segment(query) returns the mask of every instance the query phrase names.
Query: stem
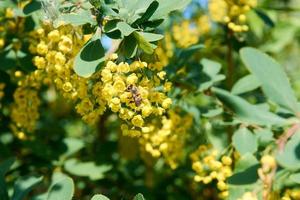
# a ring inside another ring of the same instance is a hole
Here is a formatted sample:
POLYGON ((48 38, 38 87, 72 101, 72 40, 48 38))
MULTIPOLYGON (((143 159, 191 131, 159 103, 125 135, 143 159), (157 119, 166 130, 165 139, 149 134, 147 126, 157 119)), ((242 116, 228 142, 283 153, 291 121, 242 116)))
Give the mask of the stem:
POLYGON ((293 136, 300 128, 300 123, 296 123, 298 124, 295 124, 290 128, 280 137, 279 138, 277 141, 277 145, 278 145, 279 152, 282 152, 289 138, 293 136))

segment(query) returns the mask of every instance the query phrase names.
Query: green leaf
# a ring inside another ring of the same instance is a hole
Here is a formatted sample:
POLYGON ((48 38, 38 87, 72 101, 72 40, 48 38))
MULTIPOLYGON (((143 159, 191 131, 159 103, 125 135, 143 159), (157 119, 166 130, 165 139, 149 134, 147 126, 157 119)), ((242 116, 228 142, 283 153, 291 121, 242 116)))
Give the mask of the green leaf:
POLYGON ((271 18, 264 12, 260 10, 256 9, 254 9, 256 13, 265 23, 267 25, 271 27, 274 27, 275 25, 271 18))
POLYGON ((91 12, 88 10, 83 10, 83 9, 76 13, 72 13, 64 14, 60 15, 57 21, 62 21, 68 24, 71 24, 75 26, 80 26, 86 24, 90 24, 95 25, 97 24, 96 20, 92 17, 91 12))
POLYGON ((104 32, 108 33, 113 31, 117 30, 117 25, 119 21, 120 23, 120 20, 118 19, 112 19, 114 20, 109 20, 104 26, 103 28, 104 32))
POLYGON ((125 57, 127 58, 131 58, 135 56, 137 52, 138 46, 137 40, 136 39, 133 34, 132 34, 127 37, 125 37, 120 46, 120 50, 125 57))
POLYGON ((164 36, 160 34, 151 33, 145 32, 139 32, 143 38, 144 37, 148 42, 153 42, 163 39, 164 36))
POLYGON ((23 200, 30 191, 41 182, 43 178, 42 177, 26 176, 28 177, 23 177, 17 180, 14 186, 14 192, 12 198, 12 200, 23 200))
POLYGON ((266 146, 272 142, 276 140, 273 137, 273 132, 271 130, 267 129, 255 129, 254 131, 257 138, 258 142, 260 146, 266 146))
POLYGON ((152 16, 159 6, 159 3, 157 1, 153 1, 149 6, 145 12, 142 16, 142 17, 138 19, 133 23, 134 25, 139 24, 141 24, 149 20, 151 16, 152 16))
POLYGON ((4 176, 10 169, 15 162, 15 158, 10 158, 6 160, 0 164, 0 175, 4 176))
POLYGON ((121 21, 122 22, 118 22, 117 25, 117 29, 121 31, 122 35, 127 36, 134 32, 136 29, 132 28, 131 26, 126 23, 121 21))
POLYGON ((243 155, 247 153, 253 153, 257 151, 257 147, 258 147, 257 143, 257 139, 255 135, 248 129, 243 127, 243 128, 238 129, 234 134, 232 138, 232 143, 233 145, 240 154, 243 155))
POLYGON ((242 94, 247 92, 252 91, 260 87, 261 86, 260 83, 254 75, 250 74, 250 75, 245 76, 238 80, 233 87, 231 93, 237 95, 242 94))
POLYGON ((236 173, 232 175, 232 176, 228 178, 228 184, 235 185, 246 185, 253 184, 257 182, 259 177, 258 176, 257 171, 261 165, 257 164, 255 165, 254 165, 241 172, 236 173))
POLYGON ((9 198, 6 185, 5 180, 5 175, 9 170, 13 164, 14 164, 15 160, 14 158, 10 158, 6 160, 0 164, 0 197, 4 200, 9 200, 9 198))
POLYGON ((40 10, 41 8, 41 2, 36 0, 33 0, 31 1, 25 5, 24 9, 23 7, 23 12, 25 15, 29 15, 36 11, 40 10))
POLYGON ((140 193, 138 193, 134 198, 133 200, 145 200, 144 196, 140 193))
POLYGON ((53 184, 49 191, 47 198, 47 200, 72 200, 72 199, 74 192, 74 183, 72 179, 68 177, 61 179, 53 184))
POLYGON ((280 166, 281 166, 290 170, 299 170, 300 168, 300 132, 298 131, 286 144, 284 150, 283 148, 283 152, 277 152, 276 158, 280 166))
POLYGON ((254 76, 255 76, 262 86, 262 89, 269 99, 273 101, 279 105, 295 113, 299 112, 299 108, 297 104, 297 100, 291 87, 287 76, 282 67, 272 58, 258 50, 250 47, 246 47, 241 50, 240 53, 242 59, 244 63, 254 76))
POLYGON ((108 200, 110 199, 105 196, 101 194, 96 194, 98 195, 94 195, 91 200, 108 200))
POLYGON ((242 121, 246 123, 252 124, 263 125, 275 125, 279 126, 281 125, 288 124, 286 120, 268 111, 261 109, 257 106, 249 103, 245 100, 238 96, 236 96, 224 90, 216 88, 212 88, 213 92, 215 92, 218 98, 229 108, 235 113, 237 118, 242 121))
POLYGON ((220 74, 219 73, 222 67, 220 63, 207 59, 205 59, 205 58, 201 60, 201 63, 203 67, 203 70, 201 70, 205 73, 206 77, 208 80, 203 83, 201 83, 199 89, 198 87, 198 91, 202 91, 206 90, 214 85, 214 83, 222 80, 225 79, 225 76, 220 74))
POLYGON ((159 6, 155 13, 150 17, 150 20, 154 20, 163 18, 169 14, 171 12, 176 10, 180 10, 185 8, 191 1, 192 0, 158 0, 159 4, 159 6))
POLYGON ((137 39, 139 48, 140 48, 147 54, 153 54, 154 51, 152 47, 151 43, 150 43, 146 40, 145 39, 140 33, 135 31, 136 32, 133 32, 135 38, 137 39))
POLYGON ((64 166, 65 170, 74 175, 80 176, 84 176, 88 177, 92 180, 98 180, 104 178, 104 173, 105 173, 111 169, 111 166, 109 165, 97 165, 93 162, 81 162, 76 159, 70 159, 66 161, 64 166))
POLYGON ((60 156, 65 158, 68 157, 77 152, 84 147, 84 142, 82 140, 74 138, 65 138, 63 142, 66 146, 67 148, 66 152, 65 152, 60 156))
POLYGON ((80 76, 84 77, 88 77, 92 75, 93 73, 97 71, 97 67, 101 65, 105 60, 105 51, 101 43, 100 36, 96 33, 93 37, 93 38, 88 41, 80 51, 75 58, 74 65, 74 69, 76 73, 80 76))
POLYGON ((295 173, 291 175, 290 178, 291 180, 298 184, 300 184, 300 173, 295 173))

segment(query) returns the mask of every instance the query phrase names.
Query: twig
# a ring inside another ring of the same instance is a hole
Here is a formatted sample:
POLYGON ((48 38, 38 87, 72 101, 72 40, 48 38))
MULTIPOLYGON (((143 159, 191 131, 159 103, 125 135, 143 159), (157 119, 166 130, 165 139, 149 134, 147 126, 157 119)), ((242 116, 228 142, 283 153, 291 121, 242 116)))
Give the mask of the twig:
POLYGON ((278 146, 279 152, 283 152, 283 150, 289 138, 293 136, 300 128, 300 123, 297 123, 295 124, 290 128, 280 137, 279 138, 276 143, 277 143, 278 146))

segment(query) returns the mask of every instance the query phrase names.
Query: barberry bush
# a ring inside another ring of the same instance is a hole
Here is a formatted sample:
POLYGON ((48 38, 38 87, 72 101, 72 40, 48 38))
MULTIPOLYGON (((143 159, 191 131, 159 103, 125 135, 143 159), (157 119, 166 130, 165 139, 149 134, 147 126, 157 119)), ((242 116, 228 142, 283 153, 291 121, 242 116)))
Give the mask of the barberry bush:
POLYGON ((103 200, 116 199, 151 200, 182 200, 300 200, 300 84, 300 22, 300 0, 0 0, 0 200, 103 200))

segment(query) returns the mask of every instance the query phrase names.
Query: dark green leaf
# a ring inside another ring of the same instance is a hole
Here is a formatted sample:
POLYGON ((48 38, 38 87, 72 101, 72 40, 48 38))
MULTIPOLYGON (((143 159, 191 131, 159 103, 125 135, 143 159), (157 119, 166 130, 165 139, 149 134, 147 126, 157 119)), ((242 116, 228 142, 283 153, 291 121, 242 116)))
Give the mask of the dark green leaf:
POLYGON ((29 15, 36 11, 40 10, 41 8, 41 2, 36 0, 34 0, 30 1, 28 4, 27 3, 23 9, 23 13, 26 15, 29 15))
POLYGON ((93 73, 97 71, 97 67, 101 65, 105 60, 105 52, 103 47, 101 43, 100 37, 96 34, 95 34, 92 39, 88 41, 80 51, 75 58, 74 65, 74 69, 76 73, 80 76, 84 77, 88 77, 92 75, 93 73))
POLYGON ((124 38, 123 42, 121 43, 120 50, 125 57, 127 58, 131 58, 135 56, 137 51, 138 46, 137 41, 133 34, 129 35, 129 36, 124 38))
POLYGON ((241 172, 236 173, 232 175, 232 176, 228 178, 228 183, 232 185, 246 185, 256 183, 258 179, 258 176, 257 171, 260 165, 258 164, 253 166, 252 166, 241 172))
POLYGON ((5 181, 5 175, 9 170, 13 164, 14 164, 15 160, 14 158, 11 158, 6 160, 0 164, 0 197, 4 199, 2 200, 9 200, 8 192, 7 189, 5 181))
POLYGON ((260 10, 256 9, 254 9, 256 13, 265 23, 266 24, 271 27, 274 27, 275 25, 271 18, 264 12, 260 10))
POLYGON ((134 25, 139 24, 141 24, 149 20, 151 16, 152 16, 159 6, 159 3, 157 1, 153 1, 149 6, 146 11, 142 16, 142 17, 137 20, 133 23, 134 25))

